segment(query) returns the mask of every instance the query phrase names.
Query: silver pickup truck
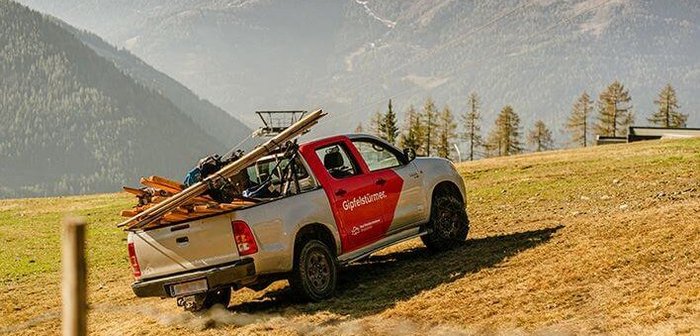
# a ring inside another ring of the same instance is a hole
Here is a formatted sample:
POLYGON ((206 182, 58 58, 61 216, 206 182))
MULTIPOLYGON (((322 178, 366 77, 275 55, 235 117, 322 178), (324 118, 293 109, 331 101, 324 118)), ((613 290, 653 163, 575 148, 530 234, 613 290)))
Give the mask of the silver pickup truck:
POLYGON ((279 157, 262 158, 245 170, 253 188, 250 195, 258 200, 254 205, 200 219, 149 229, 130 231, 128 235, 129 258, 136 281, 131 286, 138 297, 173 297, 188 310, 199 310, 217 304, 228 304, 232 290, 247 287, 261 290, 275 280, 286 279, 302 299, 317 301, 333 296, 340 267, 388 246, 419 236, 427 247, 433 250, 447 249, 465 240, 469 229, 469 223, 465 206, 465 187, 462 179, 451 162, 440 158, 417 158, 412 150, 401 151, 377 137, 366 135, 341 135, 301 144, 292 164, 279 157), (297 167, 292 175, 285 170, 291 166, 297 167))

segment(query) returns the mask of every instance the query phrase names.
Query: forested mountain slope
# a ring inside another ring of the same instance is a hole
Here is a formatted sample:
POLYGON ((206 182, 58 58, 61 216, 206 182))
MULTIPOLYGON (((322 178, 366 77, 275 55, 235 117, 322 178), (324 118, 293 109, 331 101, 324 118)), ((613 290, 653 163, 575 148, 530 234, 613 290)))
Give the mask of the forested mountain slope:
POLYGON ((85 44, 95 51, 98 55, 114 62, 115 66, 133 78, 139 83, 160 93, 200 126, 209 134, 228 147, 238 144, 251 133, 251 129, 225 111, 205 99, 201 99, 189 89, 167 75, 155 69, 125 49, 116 48, 97 36, 87 31, 76 29, 65 23, 58 21, 61 26, 72 33, 85 44))
POLYGON ((206 133, 168 99, 136 82, 51 20, 14 2, 0 0, 0 115, 0 197, 12 197, 114 191, 123 183, 135 183, 140 175, 157 174, 179 178, 198 158, 211 152, 225 150, 224 145, 206 133))
POLYGON ((645 124, 654 107, 655 94, 669 81, 677 89, 682 112, 689 114, 688 126, 699 126, 700 96, 694 94, 700 86, 700 2, 693 0, 664 1, 646 0, 528 0, 484 1, 428 0, 307 1, 291 0, 178 0, 165 2, 152 0, 93 1, 80 0, 20 0, 33 7, 94 32, 113 44, 120 45, 245 121, 254 122, 251 109, 322 106, 335 113, 328 118, 343 120, 322 129, 330 132, 347 131, 379 109, 384 109, 389 98, 402 113, 409 104, 421 105, 428 95, 460 112, 466 108, 466 97, 473 89, 482 96, 486 129, 504 105, 511 104, 528 129, 536 119, 542 119, 554 129, 562 127, 576 97, 586 89, 594 98, 616 78, 629 89, 638 124, 645 124))

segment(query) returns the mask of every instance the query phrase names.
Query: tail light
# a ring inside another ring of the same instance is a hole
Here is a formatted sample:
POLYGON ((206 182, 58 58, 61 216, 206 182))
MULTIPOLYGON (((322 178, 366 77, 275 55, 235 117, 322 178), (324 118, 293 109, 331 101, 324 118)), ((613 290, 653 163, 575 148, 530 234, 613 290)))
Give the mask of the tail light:
POLYGON ((129 242, 128 245, 128 251, 130 264, 132 269, 133 275, 136 279, 140 278, 141 274, 140 266, 138 262, 137 256, 136 256, 134 244, 133 242, 129 242))
POLYGON ((240 256, 248 255, 256 253, 258 249, 256 242, 251 229, 244 221, 236 220, 231 223, 233 230, 234 237, 238 251, 240 256))

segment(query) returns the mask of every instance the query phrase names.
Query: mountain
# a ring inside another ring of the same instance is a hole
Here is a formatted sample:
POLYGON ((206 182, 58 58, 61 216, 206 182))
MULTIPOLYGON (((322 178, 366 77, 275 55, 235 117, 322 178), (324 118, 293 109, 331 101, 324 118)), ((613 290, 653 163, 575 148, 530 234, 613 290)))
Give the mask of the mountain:
POLYGON ((165 74, 155 69, 125 49, 118 49, 92 33, 83 30, 79 30, 57 19, 58 24, 72 33, 86 45, 92 49, 100 56, 113 62, 115 66, 143 85, 161 94, 170 101, 210 135, 229 148, 243 141, 252 131, 251 129, 226 112, 205 99, 201 99, 189 89, 165 74))
POLYGON ((209 153, 226 150, 226 146, 206 132, 165 96, 128 76, 111 61, 101 57, 72 34, 50 19, 14 2, 2 0, 0 6, 0 127, 0 197, 17 197, 114 191, 124 184, 135 184, 139 176, 156 174, 178 178, 199 158, 209 153))
POLYGON ((501 107, 511 103, 528 129, 538 118, 560 129, 576 97, 585 89, 595 97, 610 83, 618 78, 630 91, 638 124, 644 124, 654 108, 653 102, 659 90, 669 81, 677 88, 682 112, 689 114, 689 126, 699 126, 700 96, 694 94, 700 87, 700 4, 695 0, 662 1, 648 0, 509 0, 505 1, 387 0, 322 1, 318 0, 176 0, 172 1, 142 0, 97 1, 91 0, 21 0, 27 5, 99 34, 109 42, 125 48, 251 125, 256 122, 251 111, 263 108, 312 108, 320 105, 333 113, 324 127, 316 129, 315 134, 352 130, 358 122, 367 120, 392 97, 399 111, 411 104, 421 105, 428 95, 460 112, 466 108, 466 95, 474 89, 483 97, 484 119, 488 129, 501 107))

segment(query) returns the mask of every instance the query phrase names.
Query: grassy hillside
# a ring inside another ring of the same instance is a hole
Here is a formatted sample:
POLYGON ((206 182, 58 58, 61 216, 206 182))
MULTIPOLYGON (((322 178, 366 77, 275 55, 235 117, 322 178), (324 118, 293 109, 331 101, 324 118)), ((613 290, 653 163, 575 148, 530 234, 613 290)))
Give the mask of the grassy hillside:
POLYGON ((129 288, 130 273, 125 253, 124 234, 115 228, 118 210, 129 205, 132 200, 123 194, 44 199, 0 200, 0 281, 0 334, 54 334, 60 329, 58 220, 65 213, 84 215, 91 223, 88 236, 90 271, 90 331, 95 334, 191 335, 194 330, 204 335, 225 334, 371 334, 404 335, 429 333, 451 335, 476 334, 700 334, 700 261, 700 138, 608 146, 484 160, 458 166, 468 186, 468 210, 473 226, 467 242, 459 249, 439 255, 430 255, 417 239, 398 245, 344 271, 337 297, 323 303, 299 304, 291 300, 283 281, 262 292, 243 290, 234 295, 229 310, 213 310, 199 317, 176 309, 173 300, 135 299, 129 288))
POLYGON ((51 20, 14 2, 0 0, 0 119, 0 198, 91 193, 117 190, 123 184, 136 182, 138 177, 155 173, 179 178, 202 156, 225 149, 224 145, 206 133, 166 97, 127 76, 111 62, 99 56, 70 33, 51 20))

